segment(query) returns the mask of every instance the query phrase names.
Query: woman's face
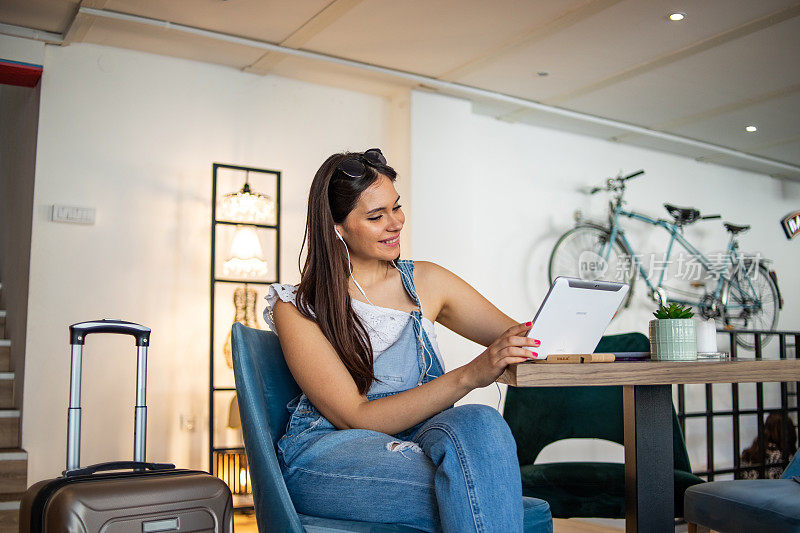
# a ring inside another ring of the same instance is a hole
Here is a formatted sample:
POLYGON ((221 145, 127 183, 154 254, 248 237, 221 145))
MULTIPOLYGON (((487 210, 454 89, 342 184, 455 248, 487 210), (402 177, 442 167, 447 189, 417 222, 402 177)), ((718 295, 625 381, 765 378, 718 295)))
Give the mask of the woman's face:
POLYGON ((342 224, 336 225, 348 245, 351 254, 366 259, 393 260, 399 258, 399 235, 405 220, 404 214, 400 207, 398 194, 392 181, 384 175, 379 175, 378 179, 361 194, 354 209, 349 213, 342 224))

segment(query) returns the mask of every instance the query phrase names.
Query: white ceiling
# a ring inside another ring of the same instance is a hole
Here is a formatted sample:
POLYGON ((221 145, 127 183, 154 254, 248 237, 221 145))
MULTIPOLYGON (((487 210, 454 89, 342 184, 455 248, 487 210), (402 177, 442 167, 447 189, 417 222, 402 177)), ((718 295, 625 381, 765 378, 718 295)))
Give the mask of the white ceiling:
POLYGON ((221 64, 257 74, 275 73, 380 94, 391 94, 398 86, 430 88, 474 100, 474 111, 504 119, 574 131, 800 181, 800 3, 782 0, 294 0, 3 0, 0 4, 0 31, 33 29, 58 34, 51 41, 97 43, 221 64), (687 14, 682 22, 669 22, 667 14, 677 11, 687 14), (293 50, 313 52, 307 58, 289 55, 293 50), (758 125, 757 133, 745 133, 747 124, 758 125), (590 117, 602 117, 615 122, 600 123, 590 117), (115 18, 118 13, 133 15, 126 20, 115 18), (390 71, 377 72, 369 66, 384 67, 390 71), (246 38, 233 43, 230 35, 246 38))

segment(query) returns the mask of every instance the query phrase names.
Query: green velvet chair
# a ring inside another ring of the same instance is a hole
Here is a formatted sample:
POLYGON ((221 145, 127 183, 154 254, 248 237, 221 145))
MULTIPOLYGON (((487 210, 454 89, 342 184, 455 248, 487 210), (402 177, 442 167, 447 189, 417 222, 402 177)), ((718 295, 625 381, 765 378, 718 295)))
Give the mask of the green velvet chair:
MULTIPOLYGON (((599 386, 595 387, 509 387, 505 402, 504 415, 517 441, 524 495, 549 501, 553 518, 587 517, 606 518, 625 518, 624 463, 574 462, 534 464, 539 453, 550 443, 569 438, 596 438, 624 444, 622 386, 599 386)), ((673 408, 673 437, 675 480, 675 517, 683 517, 684 492, 687 488, 704 481, 692 474, 682 433, 673 408)), ((648 338, 640 333, 603 336, 597 348, 596 353, 650 351, 648 338)))

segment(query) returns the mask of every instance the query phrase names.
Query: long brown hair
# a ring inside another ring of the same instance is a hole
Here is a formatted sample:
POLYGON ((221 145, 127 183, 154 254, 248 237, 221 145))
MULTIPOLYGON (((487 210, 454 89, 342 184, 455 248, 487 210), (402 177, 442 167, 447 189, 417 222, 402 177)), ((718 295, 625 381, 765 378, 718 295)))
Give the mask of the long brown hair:
POLYGON ((334 232, 334 224, 341 224, 356 205, 360 194, 378 180, 379 175, 383 175, 395 182, 397 175, 395 170, 386 165, 370 165, 365 162, 366 172, 362 178, 351 178, 336 168, 345 158, 354 157, 364 162, 363 153, 347 153, 333 154, 324 162, 317 172, 310 187, 306 228, 300 254, 308 241, 308 253, 304 265, 301 269, 301 279, 297 294, 297 306, 303 316, 316 321, 325 336, 330 342, 355 381, 360 394, 365 394, 375 379, 372 346, 364 325, 352 308, 348 287, 349 272, 345 247, 334 232))

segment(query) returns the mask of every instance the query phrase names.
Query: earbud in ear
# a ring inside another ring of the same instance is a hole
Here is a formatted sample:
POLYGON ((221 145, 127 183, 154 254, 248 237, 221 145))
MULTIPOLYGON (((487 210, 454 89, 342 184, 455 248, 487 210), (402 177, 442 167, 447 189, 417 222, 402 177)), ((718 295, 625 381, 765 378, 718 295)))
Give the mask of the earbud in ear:
POLYGON ((334 230, 337 236, 340 240, 343 240, 343 238, 342 236, 336 227, 334 225, 334 230))

